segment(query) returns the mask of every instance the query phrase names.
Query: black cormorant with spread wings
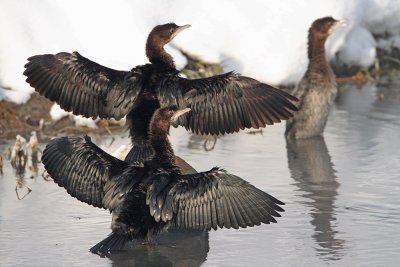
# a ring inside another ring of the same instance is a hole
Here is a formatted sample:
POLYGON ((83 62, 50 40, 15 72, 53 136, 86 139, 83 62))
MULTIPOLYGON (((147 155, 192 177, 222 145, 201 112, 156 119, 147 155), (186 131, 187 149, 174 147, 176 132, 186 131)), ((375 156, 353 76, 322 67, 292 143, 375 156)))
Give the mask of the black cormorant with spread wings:
POLYGON ((150 119, 157 108, 176 105, 180 108, 191 108, 191 113, 181 117, 177 123, 198 134, 209 134, 214 135, 237 132, 241 129, 250 128, 258 128, 285 120, 291 117, 293 111, 297 110, 291 101, 297 101, 294 97, 280 90, 251 78, 243 76, 233 72, 202 79, 187 79, 180 76, 173 59, 164 49, 164 45, 168 43, 179 33, 191 25, 177 26, 174 22, 157 26, 149 34, 146 45, 146 55, 151 63, 134 67, 129 71, 119 71, 102 66, 82 56, 78 52, 38 55, 29 58, 23 75, 27 76, 26 81, 40 94, 57 103, 65 110, 87 117, 114 118, 118 120, 126 115, 133 147, 126 160, 130 162, 141 162, 151 157, 152 153, 148 140, 148 128, 150 119))
POLYGON ((183 175, 175 164, 174 153, 167 137, 171 121, 189 110, 188 108, 179 110, 175 107, 165 107, 156 110, 151 120, 149 128, 149 141, 155 152, 154 157, 140 166, 134 165, 111 156, 92 143, 89 137, 63 137, 51 140, 43 152, 42 162, 50 175, 58 185, 65 188, 70 195, 81 201, 97 207, 108 209, 112 212, 112 233, 106 238, 91 248, 92 253, 105 254, 115 251, 121 250, 126 242, 135 238, 147 238, 151 241, 151 236, 164 229, 171 227, 205 230, 221 228, 230 228, 249 227, 262 224, 276 223, 275 217, 280 217, 282 202, 253 186, 239 177, 228 173, 222 169, 215 167, 209 171, 183 175))

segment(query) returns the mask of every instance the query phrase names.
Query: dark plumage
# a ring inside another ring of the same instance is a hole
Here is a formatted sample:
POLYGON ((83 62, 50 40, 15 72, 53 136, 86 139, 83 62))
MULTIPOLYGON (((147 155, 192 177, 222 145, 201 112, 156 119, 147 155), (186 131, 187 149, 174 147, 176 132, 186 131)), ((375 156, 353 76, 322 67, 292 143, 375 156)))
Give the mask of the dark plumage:
POLYGON ((164 45, 171 41, 175 36, 190 25, 178 26, 172 23, 156 26, 149 34, 146 45, 146 55, 151 63, 135 67, 129 71, 118 71, 100 65, 82 56, 78 52, 38 55, 29 58, 23 75, 27 76, 26 81, 39 93, 49 99, 58 103, 62 108, 75 114, 87 117, 113 118, 120 119, 126 115, 134 148, 126 159, 131 162, 140 162, 151 157, 152 152, 148 143, 148 127, 151 116, 157 108, 176 105, 180 108, 190 107, 193 112, 180 118, 178 124, 196 133, 214 135, 237 132, 241 129, 262 127, 276 123, 291 117, 296 108, 291 102, 297 99, 282 91, 253 79, 231 72, 209 78, 188 80, 179 76, 179 72, 175 67, 173 59, 164 49, 164 45))
POLYGON ((144 162, 143 166, 135 166, 111 156, 92 143, 89 137, 82 138, 76 137, 65 137, 54 139, 48 144, 43 152, 42 161, 47 171, 58 185, 64 187, 70 195, 81 201, 97 207, 108 209, 113 212, 112 233, 108 237, 93 247, 91 252, 104 254, 114 250, 120 250, 127 241, 133 238, 148 238, 153 234, 171 226, 181 228, 207 230, 221 228, 235 228, 259 225, 263 223, 276 223, 275 217, 280 217, 279 211, 284 211, 279 205, 284 205, 279 200, 258 189, 242 179, 214 166, 210 171, 183 175, 175 164, 173 150, 167 138, 170 121, 188 110, 179 110, 175 107, 159 108, 153 116, 150 125, 149 135, 150 143, 154 147, 155 155, 151 160, 144 162))
POLYGON ((343 21, 338 21, 330 17, 324 17, 313 22, 309 30, 308 39, 308 54, 309 62, 307 70, 305 74, 297 86, 293 94, 300 100, 299 111, 291 118, 287 121, 285 134, 288 139, 297 139, 308 138, 314 136, 321 135, 326 124, 330 108, 337 94, 337 88, 334 74, 325 57, 325 41, 334 30, 343 24, 343 21))

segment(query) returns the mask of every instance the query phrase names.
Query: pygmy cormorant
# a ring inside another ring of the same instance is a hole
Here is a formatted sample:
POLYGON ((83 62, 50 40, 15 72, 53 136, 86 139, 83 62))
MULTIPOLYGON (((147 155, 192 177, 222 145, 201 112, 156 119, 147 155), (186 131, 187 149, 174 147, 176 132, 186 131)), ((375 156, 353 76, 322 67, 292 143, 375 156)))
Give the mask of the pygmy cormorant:
POLYGON ((297 139, 308 138, 314 136, 321 135, 326 124, 330 108, 337 94, 337 87, 334 73, 325 57, 325 42, 331 33, 339 27, 344 25, 344 22, 336 20, 331 17, 325 17, 315 20, 312 24, 309 30, 308 39, 308 54, 309 62, 307 70, 305 74, 297 86, 293 94, 300 100, 299 110, 293 117, 287 120, 285 136, 289 139, 297 139))
POLYGON ((26 81, 39 93, 49 99, 58 103, 62 108, 75 114, 87 117, 114 118, 118 120, 126 115, 129 126, 133 148, 125 159, 130 162, 140 162, 151 157, 152 151, 148 141, 148 127, 150 119, 157 108, 176 105, 180 108, 191 108, 191 113, 181 117, 177 123, 196 133, 214 135, 237 132, 241 129, 263 127, 290 118, 293 111, 298 109, 290 102, 298 100, 287 93, 251 78, 231 72, 220 75, 202 79, 186 79, 179 76, 179 72, 176 68, 172 57, 164 49, 164 45, 168 43, 179 33, 191 25, 177 26, 174 22, 157 26, 149 34, 146 45, 146 55, 151 63, 134 67, 129 71, 119 71, 102 66, 82 56, 78 52, 38 55, 29 58, 24 73, 27 77, 26 81))
POLYGON ((277 222, 273 217, 280 217, 279 211, 284 211, 279 205, 284 205, 279 200, 258 189, 242 179, 214 166, 210 171, 183 175, 174 162, 174 153, 167 136, 171 121, 190 109, 179 110, 175 107, 158 108, 152 117, 149 128, 149 140, 155 151, 154 157, 140 166, 134 165, 111 156, 92 143, 89 137, 62 137, 51 140, 43 152, 42 161, 47 171, 57 184, 65 188, 70 195, 93 206, 108 209, 112 212, 113 216, 111 227, 113 233, 90 249, 94 253, 105 254, 113 251, 122 249, 125 243, 134 238, 149 238, 154 234, 169 227, 206 230, 221 228, 236 228, 277 222))

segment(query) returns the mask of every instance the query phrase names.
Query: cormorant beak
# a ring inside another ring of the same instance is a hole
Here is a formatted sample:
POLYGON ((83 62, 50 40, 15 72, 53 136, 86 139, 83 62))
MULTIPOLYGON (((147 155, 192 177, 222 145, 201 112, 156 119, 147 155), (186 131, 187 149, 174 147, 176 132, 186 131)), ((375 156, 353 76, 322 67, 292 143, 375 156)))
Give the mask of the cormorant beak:
POLYGON ((172 39, 181 32, 186 29, 192 26, 189 24, 185 24, 187 25, 179 26, 173 34, 171 39, 172 39))
POLYGON ((339 28, 346 27, 348 24, 346 20, 339 20, 335 22, 333 26, 329 29, 329 34, 330 34, 339 28))
POLYGON ((183 109, 176 111, 172 117, 171 116, 171 121, 174 122, 182 115, 190 111, 192 109, 188 108, 184 108, 186 109, 183 109))

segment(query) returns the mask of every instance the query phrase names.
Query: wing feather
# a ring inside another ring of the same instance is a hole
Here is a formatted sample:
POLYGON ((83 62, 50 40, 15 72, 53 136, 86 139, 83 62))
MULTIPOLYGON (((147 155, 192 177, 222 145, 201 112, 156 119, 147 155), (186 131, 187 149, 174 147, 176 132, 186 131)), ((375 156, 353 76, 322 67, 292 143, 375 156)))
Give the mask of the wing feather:
POLYGON ((293 103, 298 99, 278 89, 248 77, 243 76, 230 72, 224 74, 202 79, 194 79, 192 80, 179 77, 173 77, 166 83, 156 89, 159 101, 162 107, 170 105, 173 102, 179 106, 190 107, 192 111, 178 121, 177 123, 198 134, 210 134, 214 135, 237 132, 242 129, 249 128, 258 128, 280 122, 293 116, 293 112, 298 110, 293 103))
POLYGON ((138 167, 134 167, 108 154, 92 143, 89 137, 82 138, 78 137, 63 137, 51 140, 43 151, 42 161, 47 171, 58 185, 65 188, 70 195, 81 201, 93 206, 113 210, 122 203, 126 195, 141 178, 142 169, 138 167))
POLYGON ((28 62, 25 66, 24 74, 27 78, 26 81, 39 93, 49 99, 56 102, 64 109, 68 111, 72 111, 75 115, 82 115, 86 117, 114 118, 119 119, 126 115, 134 103, 142 89, 143 84, 143 72, 147 66, 141 66, 129 71, 119 71, 108 68, 98 64, 84 57, 77 52, 69 53, 62 52, 54 55, 50 54, 38 55, 28 58, 28 62))
POLYGON ((168 213, 172 214, 168 219, 162 216, 161 220, 165 222, 171 221, 176 227, 200 229, 234 228, 253 226, 263 223, 276 223, 275 217, 280 217, 279 211, 284 211, 279 205, 283 205, 283 203, 266 193, 258 189, 242 179, 217 168, 213 168, 211 171, 193 174, 183 175, 176 174, 168 177, 161 185, 156 183, 162 179, 156 178, 147 193, 148 199, 154 199, 147 202, 150 207, 151 212, 154 208, 159 209, 161 213, 168 213), (157 191, 152 189, 157 187, 157 191))

